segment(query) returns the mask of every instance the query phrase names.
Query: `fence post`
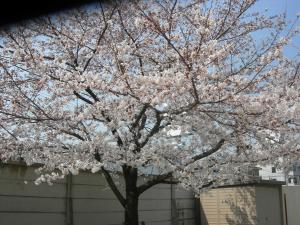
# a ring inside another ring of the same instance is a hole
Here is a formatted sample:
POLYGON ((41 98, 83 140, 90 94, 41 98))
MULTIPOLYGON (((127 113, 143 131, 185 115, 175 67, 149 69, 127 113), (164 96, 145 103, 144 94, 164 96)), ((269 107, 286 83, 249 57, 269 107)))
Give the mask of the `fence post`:
POLYGON ((285 225, 288 225, 288 219, 287 206, 286 193, 284 193, 284 213, 285 221, 285 225))
POLYGON ((66 225, 73 225, 73 209, 72 192, 72 176, 70 173, 66 178, 66 200, 65 198, 66 204, 66 210, 65 208, 66 214, 66 225))
POLYGON ((201 225, 201 212, 200 201, 200 197, 198 198, 195 197, 194 200, 194 206, 195 220, 195 224, 197 225, 201 225))
POLYGON ((176 199, 174 187, 172 183, 172 177, 171 180, 170 192, 171 208, 171 224, 174 225, 178 225, 179 222, 178 213, 176 202, 176 199))

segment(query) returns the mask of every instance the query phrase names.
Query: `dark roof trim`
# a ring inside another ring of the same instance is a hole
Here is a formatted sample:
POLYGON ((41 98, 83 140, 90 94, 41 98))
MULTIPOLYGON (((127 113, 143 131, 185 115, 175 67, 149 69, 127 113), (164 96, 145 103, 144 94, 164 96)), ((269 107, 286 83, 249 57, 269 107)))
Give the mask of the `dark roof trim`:
POLYGON ((226 188, 235 187, 252 186, 281 186, 286 184, 287 183, 283 181, 267 180, 259 180, 255 181, 251 181, 244 183, 237 183, 228 185, 224 185, 216 187, 214 188, 226 188))

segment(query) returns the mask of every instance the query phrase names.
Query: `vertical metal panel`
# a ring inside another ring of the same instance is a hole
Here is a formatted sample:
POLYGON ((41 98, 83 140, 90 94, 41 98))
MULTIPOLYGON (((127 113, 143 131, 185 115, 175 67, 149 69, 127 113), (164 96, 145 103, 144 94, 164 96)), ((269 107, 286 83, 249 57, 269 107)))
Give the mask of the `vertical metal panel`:
POLYGON ((280 186, 275 186, 269 185, 267 186, 256 186, 256 197, 257 219, 257 224, 260 225, 270 224, 271 225, 282 225, 282 212, 281 205, 280 186))
POLYGON ((283 207, 283 215, 285 216, 285 220, 284 221, 285 225, 299 225, 300 223, 300 185, 297 185, 293 186, 283 186, 282 192, 283 196, 284 204, 285 202, 285 207, 283 207))
POLYGON ((285 225, 288 225, 288 221, 287 206, 287 200, 286 193, 284 193, 284 215, 285 219, 284 222, 285 220, 285 225))
POLYGON ((73 207, 72 190, 72 176, 70 173, 67 177, 66 186, 66 218, 66 225, 73 225, 73 207))

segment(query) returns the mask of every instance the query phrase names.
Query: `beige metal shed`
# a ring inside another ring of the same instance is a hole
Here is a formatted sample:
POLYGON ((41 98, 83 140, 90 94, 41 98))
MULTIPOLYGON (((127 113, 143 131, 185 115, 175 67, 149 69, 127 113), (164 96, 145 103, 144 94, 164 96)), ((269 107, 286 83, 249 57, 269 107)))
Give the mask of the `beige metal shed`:
POLYGON ((212 189, 200 195, 201 225, 283 225, 282 206, 282 200, 281 195, 283 182, 273 181, 258 181, 258 182, 239 185, 234 185, 212 189))

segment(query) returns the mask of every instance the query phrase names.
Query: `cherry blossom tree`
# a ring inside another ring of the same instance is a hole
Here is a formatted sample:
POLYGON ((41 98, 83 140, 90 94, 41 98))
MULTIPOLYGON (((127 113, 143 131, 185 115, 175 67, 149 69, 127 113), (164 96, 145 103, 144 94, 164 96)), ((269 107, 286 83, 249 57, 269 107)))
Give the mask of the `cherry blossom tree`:
POLYGON ((299 158, 299 124, 300 106, 299 63, 284 57, 283 48, 298 31, 292 27, 286 32, 285 15, 267 16, 251 10, 256 0, 220 0, 152 1, 129 1, 83 8, 29 21, 1 30, 0 49, 0 151, 2 160, 22 159, 29 165, 41 162, 44 173, 36 182, 51 182, 70 173, 78 174, 79 170, 102 171, 111 189, 124 208, 126 225, 138 225, 138 201, 141 194, 156 184, 176 182, 187 188, 193 188, 196 193, 201 189, 248 179, 246 169, 258 163, 275 163, 282 164, 299 158), (125 196, 112 178, 114 173, 123 175, 125 182, 125 196), (137 184, 138 175, 149 175, 153 174, 142 184, 137 184))

